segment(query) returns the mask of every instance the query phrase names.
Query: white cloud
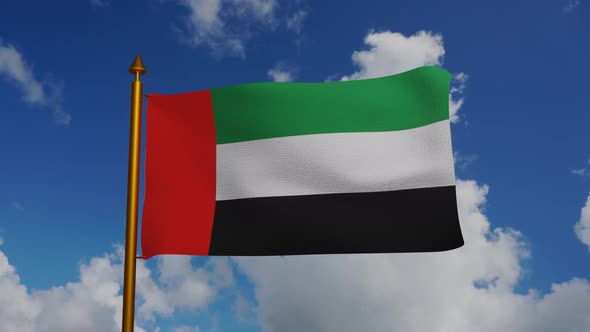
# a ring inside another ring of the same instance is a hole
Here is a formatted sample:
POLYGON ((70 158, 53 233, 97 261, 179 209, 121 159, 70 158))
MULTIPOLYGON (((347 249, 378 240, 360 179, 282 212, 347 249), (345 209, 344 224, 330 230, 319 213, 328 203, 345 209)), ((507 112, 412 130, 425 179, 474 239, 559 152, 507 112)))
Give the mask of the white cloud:
POLYGON ((232 271, 227 258, 211 258, 205 266, 198 268, 192 266, 190 256, 167 255, 158 258, 158 267, 159 277, 157 282, 149 277, 151 273, 144 265, 138 266, 137 277, 137 287, 139 296, 144 300, 138 308, 139 317, 147 321, 154 321, 154 314, 170 317, 176 309, 196 309, 206 307, 214 298, 217 294, 218 289, 230 287, 234 284, 232 271))
POLYGON ((216 293, 211 283, 214 282, 211 273, 204 268, 193 268, 191 264, 191 256, 164 256, 158 260, 160 275, 160 281, 163 286, 163 290, 165 294, 165 298, 169 306, 173 307, 186 308, 192 309, 205 306, 212 300, 216 293))
POLYGON ((483 212, 489 187, 470 181, 458 181, 457 186, 459 210, 465 245, 457 250, 439 253, 423 253, 368 255, 297 256, 282 258, 239 257, 235 259, 240 267, 255 284, 255 293, 258 304, 259 320, 265 331, 431 331, 580 331, 590 329, 590 284, 587 280, 577 279, 553 285, 550 293, 544 296, 533 290, 524 295, 515 293, 514 288, 523 274, 522 262, 529 256, 528 248, 521 235, 514 230, 501 228, 491 229, 489 221, 483 212))
POLYGON ((231 0, 231 3, 235 6, 233 9, 236 13, 239 16, 246 19, 250 19, 251 16, 263 22, 270 23, 274 18, 274 12, 277 6, 276 0, 231 0))
POLYGON ((463 93, 466 87, 466 82, 468 78, 468 74, 467 76, 466 74, 461 72, 453 77, 453 80, 458 84, 455 86, 451 87, 451 93, 456 93, 454 92, 463 93))
POLYGON ((207 44, 212 50, 219 53, 223 52, 244 57, 244 47, 241 40, 234 37, 228 36, 224 29, 224 24, 219 16, 221 8, 221 0, 182 0, 180 3, 187 7, 190 13, 186 25, 186 32, 190 39, 189 42, 196 46, 203 44, 207 44))
POLYGON ((4 45, 0 40, 0 73, 17 83, 24 92, 25 101, 32 104, 44 104, 46 97, 43 88, 42 83, 35 79, 31 68, 25 63, 21 54, 11 45, 8 44, 4 45))
POLYGON ((0 292, 3 296, 0 296, 0 326, 4 332, 27 332, 35 330, 35 324, 34 320, 41 310, 39 304, 28 296, 26 288, 20 284, 20 279, 16 272, 15 268, 9 264, 8 258, 0 251, 0 292))
POLYGON ((245 43, 249 37, 249 26, 253 24, 259 24, 271 26, 274 21, 274 13, 277 6, 275 0, 179 0, 179 4, 189 9, 189 16, 185 18, 185 26, 182 32, 185 41, 194 46, 207 45, 216 56, 232 56, 245 57, 245 43))
POLYGON ((300 9, 287 19, 287 27, 288 29, 293 31, 298 34, 302 33, 303 28, 303 24, 308 12, 300 9))
POLYGON ((400 33, 387 31, 383 32, 376 32, 370 31, 364 39, 364 43, 370 47, 369 50, 355 51, 352 56, 353 63, 361 69, 350 75, 344 76, 342 80, 355 79, 365 79, 391 75, 403 72, 419 67, 429 65, 441 65, 445 52, 443 45, 443 38, 440 34, 436 34, 426 31, 420 31, 414 35, 406 37, 400 33))
MULTIPOLYGON (((445 52, 442 35, 426 31, 420 31, 411 36, 407 37, 400 33, 387 31, 381 32, 370 31, 363 41, 370 48, 367 50, 355 51, 352 56, 353 63, 360 69, 349 75, 343 76, 341 80, 365 79, 397 74, 419 67, 428 65, 439 66, 443 63, 445 52)), ((449 106, 450 120, 454 123, 459 122, 458 112, 465 100, 458 97, 465 89, 468 76, 461 72, 454 76, 449 97, 449 106)))
POLYGON ((294 81, 298 69, 294 66, 289 65, 286 61, 279 61, 275 66, 267 71, 267 75, 275 82, 290 82, 294 81))
POLYGON ((590 249, 590 193, 583 208, 581 209, 581 213, 579 222, 574 225, 574 229, 578 239, 590 249))
POLYGON ((156 280, 153 279, 151 271, 146 267, 144 261, 138 261, 136 272, 136 292, 144 301, 140 304, 136 304, 136 317, 137 317, 146 321, 154 321, 154 315, 157 314, 161 316, 171 316, 174 310, 174 306, 169 300, 169 296, 165 291, 157 285, 156 280))
POLYGON ((293 81, 293 78, 292 73, 286 70, 282 70, 277 68, 272 68, 274 69, 270 69, 267 73, 270 78, 275 82, 289 82, 293 81))
POLYGON ((449 98, 449 108, 450 120, 452 123, 456 123, 460 121, 458 114, 459 109, 461 108, 464 102, 464 98, 458 96, 463 94, 466 87, 466 83, 468 79, 468 75, 462 72, 461 72, 453 76, 451 83, 449 98))
POLYGON ((579 0, 569 0, 569 1, 565 7, 563 8, 563 12, 566 13, 570 13, 572 12, 581 5, 581 1, 579 0))
MULTIPOLYGON (((117 279, 122 272, 122 264, 113 264, 113 257, 108 256, 94 258, 87 264, 83 264, 80 268, 80 281, 44 290, 36 290, 30 291, 22 284, 14 266, 10 265, 6 256, 0 251, 0 318, 0 330, 4 332, 17 332, 41 331, 46 332, 61 331, 66 332, 73 331, 120 331, 120 325, 122 301, 118 293, 121 286, 117 279)), ((136 331, 145 331, 138 327, 136 331)))
MULTIPOLYGON (((0 250, 0 319, 0 332, 19 332, 120 331, 122 312, 122 298, 121 294, 123 267, 122 260, 123 252, 121 247, 117 247, 116 253, 94 258, 80 267, 80 281, 70 282, 63 286, 52 287, 46 290, 29 290, 21 282, 15 268, 9 262, 7 257, 0 250)), ((136 323, 149 322, 154 320, 154 315, 170 316, 178 309, 196 309, 205 307, 213 298, 220 287, 231 287, 233 283, 233 275, 227 259, 212 259, 202 268, 192 268, 189 257, 181 259, 173 256, 158 258, 159 279, 154 278, 143 260, 137 262, 136 294, 136 323)), ((142 327, 136 326, 135 331, 140 332, 145 331, 142 327)), ((194 329, 186 331, 199 331, 194 329)))
POLYGON ((3 43, 2 39, 0 39, 0 76, 3 76, 18 86, 24 92, 24 101, 31 105, 35 105, 51 109, 57 124, 66 126, 70 124, 71 120, 71 115, 63 111, 61 98, 62 92, 62 86, 58 84, 43 83, 36 79, 33 73, 32 67, 26 63, 21 53, 12 45, 3 43))
MULTIPOLYGON (((580 168, 578 169, 573 169, 572 168, 571 173, 579 176, 590 176, 590 168, 580 168)), ((590 164, 590 157, 588 160, 588 164, 590 164)))

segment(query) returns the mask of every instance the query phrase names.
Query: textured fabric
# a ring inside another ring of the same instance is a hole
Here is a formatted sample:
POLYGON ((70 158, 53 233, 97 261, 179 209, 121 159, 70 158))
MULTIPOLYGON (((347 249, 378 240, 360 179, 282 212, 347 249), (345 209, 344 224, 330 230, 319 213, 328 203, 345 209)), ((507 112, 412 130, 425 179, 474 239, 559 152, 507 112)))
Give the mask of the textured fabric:
POLYGON ((380 78, 366 80, 322 83, 253 83, 210 90, 214 110, 217 144, 221 144, 267 138, 325 133, 368 132, 403 130, 423 126, 449 118, 448 109, 448 89, 451 77, 449 73, 438 67, 422 67, 401 74, 380 78))
POLYGON ((449 73, 437 67, 423 67, 397 75, 370 80, 323 83, 257 83, 175 95, 150 95, 147 106, 146 187, 142 226, 142 255, 147 258, 161 254, 208 255, 274 255, 434 251, 453 249, 463 244, 456 208, 454 173, 448 106, 449 73))
POLYGON ((216 200, 262 197, 400 190, 407 189, 454 185, 455 180, 448 119, 439 122, 414 129, 386 132, 320 134, 257 140, 237 143, 217 145, 217 187, 216 200))
POLYGON ((456 206, 455 186, 379 192, 273 197, 217 201, 209 255, 290 255, 339 253, 344 254, 361 253, 414 252, 441 251, 454 249, 463 245, 456 206))
POLYGON ((171 96, 151 95, 148 101, 147 110, 148 114, 147 119, 145 177, 145 194, 142 219, 141 238, 142 255, 147 258, 159 254, 180 254, 207 255, 212 228, 215 206, 215 135, 210 96, 208 90, 171 96))

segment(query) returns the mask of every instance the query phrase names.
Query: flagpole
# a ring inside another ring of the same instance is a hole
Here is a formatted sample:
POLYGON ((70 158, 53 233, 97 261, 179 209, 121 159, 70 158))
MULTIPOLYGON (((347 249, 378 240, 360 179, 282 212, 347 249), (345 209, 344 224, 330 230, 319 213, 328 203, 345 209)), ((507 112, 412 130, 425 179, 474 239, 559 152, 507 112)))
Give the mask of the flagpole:
POLYGON ((132 82, 131 103, 130 131, 129 146, 128 173, 127 200, 126 231, 124 273, 123 305, 122 332, 133 332, 134 326, 135 289, 136 269, 137 228, 138 220, 138 194, 140 150, 142 97, 142 83, 140 80, 140 75, 144 74, 146 70, 139 55, 138 54, 129 69, 129 72, 135 75, 135 81, 132 82))

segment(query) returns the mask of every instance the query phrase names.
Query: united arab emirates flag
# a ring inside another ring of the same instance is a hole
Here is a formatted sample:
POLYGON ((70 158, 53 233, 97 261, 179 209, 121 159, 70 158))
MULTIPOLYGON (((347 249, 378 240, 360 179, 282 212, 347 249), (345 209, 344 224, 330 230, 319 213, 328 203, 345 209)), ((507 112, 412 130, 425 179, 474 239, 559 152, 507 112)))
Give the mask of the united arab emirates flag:
POLYGON ((147 103, 146 174, 141 236, 142 254, 146 258, 161 254, 214 255, 274 255, 362 253, 421 252, 449 250, 464 245, 458 219, 448 106, 450 74, 441 68, 428 66, 392 76, 366 80, 320 83, 254 83, 173 95, 150 95, 147 103))

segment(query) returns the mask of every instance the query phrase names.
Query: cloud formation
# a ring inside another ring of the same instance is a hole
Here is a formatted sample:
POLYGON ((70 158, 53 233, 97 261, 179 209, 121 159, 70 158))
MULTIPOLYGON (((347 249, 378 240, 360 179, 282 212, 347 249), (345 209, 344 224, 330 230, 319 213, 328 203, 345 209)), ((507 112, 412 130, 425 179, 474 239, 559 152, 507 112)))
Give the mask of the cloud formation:
MULTIPOLYGON (((120 319, 122 305, 121 297, 117 295, 119 288, 118 276, 122 274, 121 264, 112 264, 112 257, 107 256, 94 258, 87 264, 83 264, 80 268, 80 281, 44 290, 29 291, 21 282, 15 268, 9 262, 6 256, 0 252, 0 319, 0 330, 7 332, 68 331, 116 331, 120 329, 120 319)), ((136 331, 145 331, 139 327, 136 331)))
MULTIPOLYGON (((7 332, 99 332, 120 331, 122 315, 122 298, 123 252, 121 247, 117 247, 115 253, 93 258, 87 263, 80 266, 80 280, 44 290, 29 290, 22 284, 14 266, 10 264, 6 255, 0 251, 0 316, 0 331, 7 332)), ((157 279, 146 266, 144 261, 138 261, 137 268, 136 287, 136 324, 153 322, 155 315, 170 317, 177 309, 196 309, 206 307, 215 297, 219 289, 233 286, 233 274, 227 258, 210 259, 203 267, 193 267, 190 262, 190 257, 172 256, 158 258, 157 279)), ((136 325, 135 332, 145 332, 144 327, 136 325)), ((194 328, 187 330, 180 326, 180 331, 199 331, 194 328)))
POLYGON ((294 80, 294 72, 292 69, 288 68, 288 66, 283 63, 279 63, 267 71, 267 75, 275 82, 290 82, 294 80))
POLYGON ((59 84, 43 82, 36 79, 31 66, 26 63, 21 53, 12 45, 5 44, 0 38, 0 76, 15 84, 22 90, 24 100, 28 104, 50 109, 53 114, 55 122, 60 125, 67 126, 71 123, 72 116, 64 111, 62 105, 62 91, 63 87, 59 84))
MULTIPOLYGON (((590 176, 590 168, 586 167, 582 168, 576 169, 571 170, 571 173, 575 175, 582 176, 590 176)), ((588 164, 590 165, 590 157, 588 160, 588 164)))
MULTIPOLYGON (((342 76, 341 80, 365 79, 393 75, 423 66, 441 66, 443 62, 445 53, 442 35, 426 31, 420 31, 413 35, 407 37, 400 33, 388 31, 380 32, 369 31, 363 42, 370 48, 366 50, 355 51, 352 56, 353 64, 360 69, 349 75, 342 76)), ((449 97, 449 110, 451 122, 455 123, 460 121, 458 113, 464 102, 462 95, 466 87, 468 75, 462 72, 455 75, 451 83, 451 89, 449 97)))
POLYGON ((289 30, 293 31, 297 34, 301 34, 301 33, 303 29, 303 24, 305 19, 308 14, 308 12, 300 9, 300 10, 296 11, 293 15, 288 18, 286 23, 289 30))
POLYGON ((275 11, 277 4, 275 0, 178 0, 179 4, 187 9, 189 13, 184 19, 183 27, 179 30, 183 37, 183 41, 193 46, 207 46, 216 57, 229 56, 245 57, 245 43, 250 37, 249 32, 250 26, 256 24, 271 27, 275 20, 275 11))
POLYGON ((575 233, 580 241, 587 246, 590 252, 590 193, 584 206, 581 210, 580 216, 580 220, 574 225, 574 229, 575 233))
POLYGON ((396 74, 410 70, 418 67, 430 65, 437 66, 442 64, 443 59, 445 52, 443 45, 443 36, 426 31, 420 31, 411 36, 407 37, 400 33, 387 31, 381 32, 370 31, 365 37, 364 42, 370 48, 367 50, 355 51, 352 56, 353 63, 360 69, 349 75, 342 77, 342 80, 364 79, 396 74))
POLYGON ((454 75, 451 81, 451 85, 449 97, 449 108, 450 120, 452 123, 456 123, 460 121, 458 114, 459 109, 461 108, 464 102, 464 98, 459 96, 462 96, 466 88, 466 83, 468 79, 468 75, 462 72, 454 75))
POLYGON ((287 71, 283 71, 276 69, 270 69, 268 72, 269 77, 275 82, 289 82, 293 81, 291 73, 287 71))

